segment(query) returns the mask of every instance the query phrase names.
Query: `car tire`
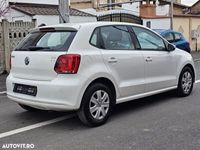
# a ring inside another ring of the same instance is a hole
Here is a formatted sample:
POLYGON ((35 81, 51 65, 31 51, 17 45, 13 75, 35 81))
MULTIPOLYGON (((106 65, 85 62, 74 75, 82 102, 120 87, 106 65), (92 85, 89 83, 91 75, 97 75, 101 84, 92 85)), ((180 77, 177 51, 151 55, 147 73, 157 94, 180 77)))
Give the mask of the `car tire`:
POLYGON ((86 125, 88 126, 95 127, 102 125, 107 121, 112 111, 115 104, 115 96, 113 95, 111 90, 105 85, 101 83, 95 83, 90 86, 89 86, 84 94, 80 108, 78 112, 79 119, 86 125))
POLYGON ((191 68, 189 67, 185 67, 181 72, 179 79, 177 91, 177 95, 181 97, 185 97, 190 95, 192 91, 194 82, 194 74, 191 68))
POLYGON ((40 110, 26 105, 20 104, 19 105, 20 107, 28 111, 37 111, 40 110))

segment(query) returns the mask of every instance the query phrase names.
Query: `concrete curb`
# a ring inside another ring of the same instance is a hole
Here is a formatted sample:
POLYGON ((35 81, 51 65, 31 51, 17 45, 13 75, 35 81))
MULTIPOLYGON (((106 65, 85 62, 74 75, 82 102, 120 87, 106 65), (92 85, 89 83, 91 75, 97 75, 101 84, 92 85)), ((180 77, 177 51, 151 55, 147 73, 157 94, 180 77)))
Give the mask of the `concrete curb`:
POLYGON ((200 61, 200 59, 195 59, 194 62, 200 61))
POLYGON ((1 93, 0 91, 0 95, 6 94, 6 91, 2 91, 1 93))

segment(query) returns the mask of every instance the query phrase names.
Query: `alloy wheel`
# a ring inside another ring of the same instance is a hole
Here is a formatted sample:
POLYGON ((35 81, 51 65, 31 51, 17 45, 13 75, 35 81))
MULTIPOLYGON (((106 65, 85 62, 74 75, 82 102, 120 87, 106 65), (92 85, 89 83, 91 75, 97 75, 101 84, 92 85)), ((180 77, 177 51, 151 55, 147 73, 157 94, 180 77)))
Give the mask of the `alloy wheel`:
POLYGON ((183 74, 182 79, 182 88, 185 94, 188 94, 190 92, 192 85, 193 80, 192 82, 192 76, 190 72, 187 71, 183 74))
POLYGON ((99 90, 95 92, 94 93, 91 98, 90 100, 89 107, 90 113, 94 119, 95 119, 99 120, 104 119, 104 118, 107 114, 109 110, 110 104, 110 99, 108 93, 102 90, 99 90))

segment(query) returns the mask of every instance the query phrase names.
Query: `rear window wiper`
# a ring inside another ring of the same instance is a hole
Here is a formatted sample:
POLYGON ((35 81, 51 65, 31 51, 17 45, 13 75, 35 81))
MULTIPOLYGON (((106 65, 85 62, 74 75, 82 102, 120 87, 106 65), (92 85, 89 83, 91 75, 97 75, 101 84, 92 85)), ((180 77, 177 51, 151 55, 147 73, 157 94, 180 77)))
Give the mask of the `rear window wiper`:
POLYGON ((49 50, 51 48, 49 47, 40 47, 34 46, 30 46, 28 49, 31 51, 43 50, 46 49, 44 50, 49 50))
POLYGON ((14 49, 14 51, 28 51, 28 49, 22 48, 17 48, 19 49, 14 49))

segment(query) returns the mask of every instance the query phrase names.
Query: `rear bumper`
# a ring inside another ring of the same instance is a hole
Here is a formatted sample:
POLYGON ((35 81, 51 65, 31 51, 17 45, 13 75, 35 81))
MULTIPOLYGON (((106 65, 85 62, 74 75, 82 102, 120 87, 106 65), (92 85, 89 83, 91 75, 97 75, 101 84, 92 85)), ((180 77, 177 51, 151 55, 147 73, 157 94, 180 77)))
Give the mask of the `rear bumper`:
POLYGON ((71 106, 64 104, 59 103, 55 103, 40 101, 39 100, 35 101, 28 99, 22 98, 24 99, 17 97, 15 97, 11 95, 7 95, 9 99, 10 99, 20 104, 22 104, 36 108, 44 110, 48 110, 63 111, 75 110, 76 109, 71 106))
POLYGON ((83 93, 84 93, 84 88, 80 85, 84 85, 85 78, 78 75, 75 75, 79 77, 75 77, 72 75, 58 75, 54 80, 50 81, 38 81, 21 79, 13 77, 11 73, 7 79, 6 83, 7 87, 7 92, 8 98, 18 103, 30 106, 36 108, 45 110, 66 111, 71 110, 75 110, 79 109, 83 93), (35 96, 31 96, 17 93, 13 92, 14 85, 15 83, 34 86, 37 86, 37 95, 35 96))

